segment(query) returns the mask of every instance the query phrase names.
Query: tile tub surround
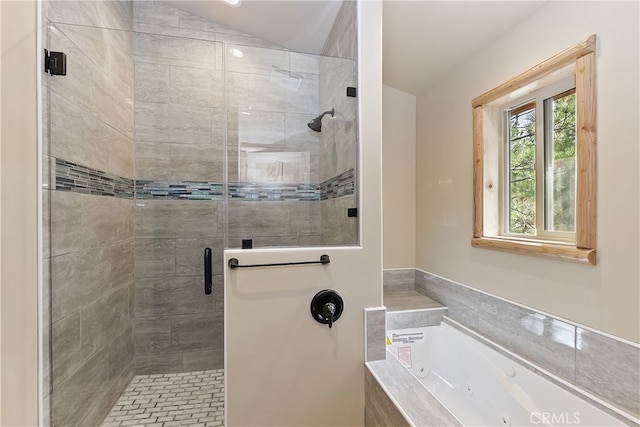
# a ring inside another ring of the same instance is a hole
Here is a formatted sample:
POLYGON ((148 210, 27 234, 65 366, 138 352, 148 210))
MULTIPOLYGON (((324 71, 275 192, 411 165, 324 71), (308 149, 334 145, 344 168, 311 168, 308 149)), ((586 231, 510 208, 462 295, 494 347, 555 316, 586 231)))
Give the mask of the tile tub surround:
MULTIPOLYGON (((585 390, 635 419, 640 418, 640 346, 585 327, 479 291, 469 287, 423 271, 415 269, 415 289, 448 307, 448 317, 568 382, 577 388, 585 390)), ((388 281, 402 273, 390 272, 382 276, 388 281)))
POLYGON ((385 360, 374 361, 365 363, 365 418, 367 426, 403 425, 430 426, 458 426, 462 425, 392 354, 388 354, 385 360))
POLYGON ((385 342, 386 324, 386 310, 383 306, 376 308, 366 308, 364 312, 365 318, 365 352, 365 361, 369 361, 382 360, 386 358, 386 346, 385 342))

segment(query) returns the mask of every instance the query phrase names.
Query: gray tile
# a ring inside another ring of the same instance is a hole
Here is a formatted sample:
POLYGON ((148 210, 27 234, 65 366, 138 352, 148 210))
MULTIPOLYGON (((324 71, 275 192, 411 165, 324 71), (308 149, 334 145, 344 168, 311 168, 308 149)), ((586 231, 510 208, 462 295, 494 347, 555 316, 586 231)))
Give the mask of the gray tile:
POLYGON ((381 360, 386 358, 386 344, 385 340, 386 326, 386 310, 382 309, 365 309, 366 335, 366 361, 381 360))
POLYGON ((156 355, 166 353, 170 353, 171 349, 171 316, 158 317, 136 318, 134 326, 134 333, 136 356, 156 355))
POLYGON ((104 147, 97 143, 100 139, 101 131, 99 121, 86 109, 74 104, 53 91, 50 95, 51 101, 51 152, 52 156, 104 171, 108 170, 108 157, 104 153, 104 147), (87 143, 93 141, 96 143, 87 143))
POLYGON ((168 104, 139 103, 135 107, 135 113, 136 121, 135 125, 136 141, 149 142, 208 144, 212 143, 211 134, 211 109, 202 107, 168 104))
POLYGON ((325 55, 336 56, 346 58, 357 58, 357 52, 356 24, 357 8, 356 2, 343 2, 340 10, 335 20, 330 33, 327 37, 322 52, 325 55))
POLYGON ((223 239, 219 238, 200 239, 198 238, 190 238, 188 239, 176 239, 176 275, 182 276, 189 275, 202 276, 204 273, 204 249, 208 247, 212 249, 212 270, 214 274, 223 274, 223 256, 224 246, 223 239))
MULTIPOLYGON (((53 392, 53 420, 55 425, 90 425, 85 423, 85 419, 93 413, 93 405, 100 405, 111 406, 111 402, 103 402, 103 398, 107 390, 104 386, 109 385, 109 362, 106 352, 98 352, 79 369, 72 374, 66 381, 55 388, 53 392)), ((94 425, 101 421, 93 420, 94 425)))
POLYGON ((101 132, 101 140, 97 141, 101 148, 108 147, 108 166, 107 171, 115 175, 128 178, 133 179, 134 175, 134 145, 133 140, 129 138, 107 125, 104 125, 100 128, 101 132))
POLYGON ((217 52, 216 43, 210 41, 179 37, 142 33, 136 33, 134 36, 134 58, 136 61, 153 62, 160 64, 182 66, 187 66, 195 68, 202 68, 215 69, 217 52))
POLYGON ((107 68, 107 49, 108 43, 107 38, 110 30, 88 26, 80 25, 75 25, 59 24, 55 27, 60 31, 76 46, 97 66, 104 72, 107 68))
POLYGON ((357 203, 355 195, 321 201, 321 213, 322 245, 355 245, 358 241, 357 233, 358 227, 358 219, 347 217, 347 208, 357 207, 357 203))
POLYGON ((394 330, 412 328, 416 328, 439 325, 441 323, 443 316, 447 314, 447 310, 444 308, 439 309, 432 309, 409 311, 403 311, 387 312, 387 330, 394 330))
POLYGON ((174 237, 178 238, 199 237, 218 237, 218 201, 162 200, 139 200, 136 204, 136 236, 141 238, 148 237, 174 237))
POLYGON ((130 320, 128 304, 128 289, 121 287, 112 290, 93 302, 83 307, 82 312, 82 347, 83 359, 86 360, 97 351, 107 351, 117 333, 130 328, 130 320))
POLYGON ((227 71, 245 73, 271 75, 274 69, 289 71, 289 52, 284 50, 267 49, 242 45, 227 44, 225 54, 226 67, 227 71), (232 49, 242 52, 242 56, 234 55, 232 49))
POLYGON ((575 326, 489 296, 481 294, 480 299, 475 303, 479 303, 477 330, 497 343, 504 346, 537 364, 573 382, 575 378, 575 326))
POLYGON ((283 148, 285 145, 285 113, 270 111, 258 111, 250 110, 246 111, 230 110, 228 126, 230 140, 231 140, 243 147, 248 146, 257 146, 264 149, 283 148))
POLYGON ((126 0, 112 0, 110 1, 99 2, 96 6, 99 16, 105 27, 130 31, 132 30, 133 16, 133 5, 134 1, 126 0))
POLYGON ((323 61, 321 69, 323 78, 320 90, 322 103, 327 105, 327 108, 334 107, 335 111, 336 130, 340 128, 344 123, 350 122, 354 123, 357 115, 357 98, 349 97, 345 96, 346 87, 352 86, 353 87, 357 86, 357 80, 356 61, 333 58, 323 61))
POLYGON ((174 239, 154 238, 156 239, 138 238, 135 241, 135 278, 165 276, 173 276, 175 273, 175 263, 176 255, 174 239))
POLYGON ((290 236, 291 232, 291 215, 289 202, 241 201, 229 201, 228 206, 228 236, 244 237, 248 238, 252 237, 277 236, 290 236))
POLYGON ((307 201, 291 201, 291 232, 292 236, 307 235, 317 235, 321 233, 321 218, 320 203, 316 201, 311 202, 307 201))
POLYGON ((365 425, 371 427, 397 426, 398 427, 411 426, 411 423, 405 419, 403 415, 379 384, 368 369, 365 369, 365 425))
POLYGON ((165 374, 175 372, 182 372, 183 370, 182 353, 172 353, 168 354, 164 354, 146 356, 138 355, 135 356, 135 370, 136 374, 153 374, 160 373, 165 374))
POLYGON ((414 425, 423 426, 457 426, 461 425, 431 393, 425 388, 419 380, 415 377, 391 354, 384 360, 367 362, 366 366, 370 369, 384 386, 393 399, 399 404, 414 425))
POLYGON ((110 374, 112 378, 124 375, 123 381, 124 385, 116 388, 121 390, 128 385, 128 381, 133 374, 134 362, 134 342, 133 327, 131 323, 126 327, 116 333, 113 340, 108 349, 109 355, 110 374))
POLYGON ((386 306, 388 311, 416 310, 420 309, 443 308, 444 306, 438 302, 414 290, 394 290, 384 289, 384 305, 386 306))
POLYGON ((52 350, 51 354, 52 360, 52 375, 53 387, 56 387, 67 379, 69 375, 78 369, 82 364, 81 339, 81 320, 80 311, 76 311, 68 316, 61 319, 52 325, 52 336, 51 340, 52 346, 52 350))
POLYGON ((170 99, 170 95, 169 66, 165 65, 160 65, 153 63, 135 62, 135 98, 136 103, 145 102, 169 103, 170 99))
POLYGON ((387 269, 383 270, 383 286, 385 291, 390 290, 414 290, 415 286, 415 268, 407 268, 405 269, 387 269))
POLYGON ((109 256, 111 264, 109 280, 112 287, 123 286, 128 287, 132 285, 134 281, 134 239, 127 239, 127 240, 116 242, 110 246, 110 252, 109 256))
POLYGON ((576 384, 593 393, 619 408, 637 417, 640 415, 640 349, 636 347, 581 328, 577 328, 576 371, 576 384))
POLYGON ((225 289, 224 283, 224 279, 223 275, 214 274, 213 279, 212 288, 213 286, 212 294, 214 298, 215 302, 215 310, 223 314, 225 305, 224 296, 225 289))
POLYGON ((320 180, 324 181, 355 167, 356 165, 356 157, 357 143, 355 133, 355 128, 352 122, 342 123, 337 119, 327 121, 326 125, 327 133, 324 133, 325 126, 323 129, 322 141, 320 148, 320 162, 321 166, 320 173, 320 180), (335 125, 335 132, 332 130, 335 125))
POLYGON ((473 329, 478 329, 478 308, 480 299, 482 294, 471 289, 458 285, 447 280, 421 271, 416 271, 416 290, 424 294, 434 300, 444 305, 448 308, 448 316, 464 325, 473 329))
MULTIPOLYGON (((140 278, 136 280, 136 290, 135 307, 136 319, 144 317, 173 316, 190 313, 205 313, 201 317, 211 319, 219 315, 214 313, 216 309, 216 303, 215 294, 208 295, 204 294, 203 276, 186 276, 182 277, 140 278)), ((196 318, 200 314, 195 314, 196 318)), ((212 348, 208 346, 203 348, 212 348)))
POLYGON ((320 134, 311 130, 307 125, 309 121, 322 112, 319 111, 314 114, 305 114, 287 113, 285 119, 286 123, 285 128, 285 132, 286 148, 309 151, 313 155, 317 156, 319 152, 320 134))
POLYGON ((326 59, 319 55, 315 55, 303 53, 291 52, 289 57, 290 65, 290 71, 296 73, 320 74, 320 67, 321 61, 326 59))
POLYGON ((54 257, 51 260, 52 290, 52 320, 55 322, 76 311, 85 305, 101 296, 105 289, 109 289, 109 281, 110 261, 108 248, 93 248, 87 250, 54 257))
POLYGON ((51 22, 58 23, 67 23, 90 26, 101 26, 102 22, 99 18, 95 2, 57 0, 43 3, 44 10, 44 14, 51 22))
POLYGON ((320 234, 316 234, 318 235, 300 235, 298 239, 298 246, 304 247, 307 246, 321 246, 322 244, 322 238, 320 234))
POLYGON ((135 142, 135 169, 136 179, 141 180, 148 180, 169 181, 171 172, 170 166, 171 152, 171 145, 163 143, 155 143, 135 142))
POLYGON ((90 195, 83 195, 81 204, 83 217, 81 224, 90 235, 90 244, 99 245, 120 240, 129 239, 133 237, 134 226, 133 222, 134 212, 134 207, 133 200, 105 197, 90 195))
POLYGON ((304 74, 292 75, 275 71, 272 76, 231 72, 227 72, 227 83, 228 103, 230 110, 243 111, 255 110, 264 111, 275 111, 293 113, 307 113, 311 115, 318 115, 318 88, 317 75, 304 74), (278 82, 274 85, 274 80, 278 82))
POLYGON ((171 181, 189 181, 189 180, 223 182, 224 156, 224 151, 223 146, 216 144, 171 144, 171 154, 170 177, 171 181))
POLYGON ((172 348, 173 352, 209 349, 222 349, 224 344, 224 321, 222 313, 204 313, 202 314, 193 314, 174 316, 172 319, 172 348))
POLYGON ((224 368, 224 351, 220 349, 216 350, 187 351, 183 352, 183 365, 185 371, 196 371, 216 369, 220 369, 224 368))
MULTIPOLYGON (((216 33, 190 29, 171 27, 166 27, 158 25, 141 23, 134 23, 134 30, 138 33, 145 33, 156 34, 194 39, 205 40, 214 42, 216 39, 216 33)), ((223 63, 222 54, 217 48, 216 69, 222 69, 221 64, 223 63)), ((153 57, 145 57, 144 61, 151 61, 153 57)), ((192 63, 184 64, 188 66, 197 66, 197 64, 192 63)), ((208 63, 206 68, 212 68, 208 63)))
POLYGON ((135 91, 135 65, 130 53, 131 52, 132 40, 133 35, 131 33, 122 31, 110 31, 108 35, 110 39, 114 39, 108 47, 107 73, 120 88, 127 94, 130 99, 134 99, 135 91), (116 45, 121 42, 125 43, 124 48, 116 45))
POLYGON ((69 193, 57 191, 50 192, 51 206, 50 212, 51 230, 51 256, 79 251, 84 247, 88 246, 89 237, 82 226, 83 215, 81 205, 83 198, 88 196, 75 193, 69 193))
POLYGON ((180 20, 180 10, 166 3, 158 1, 133 1, 133 18, 135 22, 142 22, 144 23, 160 25, 164 27, 178 27, 180 20))
POLYGON ((224 101, 224 75, 222 71, 172 66, 170 69, 170 102, 175 104, 200 106, 205 107, 221 107, 224 101))
POLYGON ((132 140, 134 136, 134 110, 133 101, 130 90, 123 88, 119 82, 94 67, 93 71, 92 88, 93 100, 92 109, 92 113, 132 140))
POLYGON ((228 248, 238 249, 242 247, 242 241, 248 237, 251 238, 252 242, 253 248, 288 247, 298 247, 300 239, 291 236, 259 237, 246 236, 242 237, 237 237, 232 235, 228 237, 228 248))

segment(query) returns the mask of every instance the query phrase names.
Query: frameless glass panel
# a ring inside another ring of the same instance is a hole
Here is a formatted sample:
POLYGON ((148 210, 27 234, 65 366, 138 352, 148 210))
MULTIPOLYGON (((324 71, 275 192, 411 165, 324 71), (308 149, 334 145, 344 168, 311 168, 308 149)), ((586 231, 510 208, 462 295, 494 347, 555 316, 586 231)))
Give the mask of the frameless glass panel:
POLYGON ((576 116, 575 89, 566 92, 544 101, 545 115, 545 127, 546 133, 545 146, 545 230, 575 232, 576 154, 576 116))
POLYGON ((228 248, 249 247, 347 245, 357 244, 357 217, 348 217, 348 209, 357 207, 356 177, 357 137, 357 98, 347 96, 347 87, 355 87, 356 71, 354 60, 298 53, 281 50, 225 44, 228 122, 227 167, 228 175, 227 226, 228 248))
POLYGON ((508 112, 509 127, 508 138, 508 174, 509 178, 508 187, 509 191, 508 222, 508 233, 514 233, 535 235, 536 227, 535 158, 535 103, 529 103, 508 112))
POLYGON ((219 43, 206 40, 57 23, 49 27, 50 49, 67 53, 67 76, 51 76, 45 80, 50 107, 45 122, 45 134, 50 134, 50 147, 44 162, 51 165, 51 241, 49 254, 51 267, 52 425, 99 425, 135 374, 160 374, 223 368, 223 292, 222 275, 223 227, 217 225, 222 215, 225 143, 223 59, 219 43), (212 294, 204 293, 204 248, 213 250, 212 294))

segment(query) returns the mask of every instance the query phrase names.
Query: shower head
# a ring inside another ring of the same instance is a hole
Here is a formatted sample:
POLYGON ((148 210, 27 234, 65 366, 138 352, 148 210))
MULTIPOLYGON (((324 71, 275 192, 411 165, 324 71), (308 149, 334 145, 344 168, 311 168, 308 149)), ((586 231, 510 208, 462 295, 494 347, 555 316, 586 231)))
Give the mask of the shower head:
POLYGON ((321 132, 322 127, 322 123, 321 121, 324 116, 330 113, 333 118, 334 116, 334 109, 332 108, 333 109, 323 112, 322 114, 308 122, 308 127, 312 130, 316 132, 321 132))

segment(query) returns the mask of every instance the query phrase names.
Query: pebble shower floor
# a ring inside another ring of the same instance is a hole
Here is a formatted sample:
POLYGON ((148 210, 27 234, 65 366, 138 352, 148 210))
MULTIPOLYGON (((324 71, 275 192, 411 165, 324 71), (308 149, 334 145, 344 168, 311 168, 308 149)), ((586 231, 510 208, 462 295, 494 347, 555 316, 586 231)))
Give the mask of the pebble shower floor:
POLYGON ((101 427, 141 426, 167 427, 174 426, 224 426, 224 369, 168 374, 136 375, 121 396, 103 423, 101 427))

